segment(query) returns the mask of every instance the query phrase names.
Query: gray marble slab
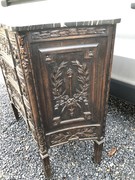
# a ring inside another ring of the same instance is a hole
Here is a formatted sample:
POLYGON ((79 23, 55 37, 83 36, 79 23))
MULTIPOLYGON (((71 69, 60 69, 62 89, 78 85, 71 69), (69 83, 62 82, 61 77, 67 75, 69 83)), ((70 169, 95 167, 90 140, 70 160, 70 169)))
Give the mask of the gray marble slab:
POLYGON ((120 17, 121 17, 118 10, 116 11, 115 3, 111 3, 110 1, 104 0, 101 1, 97 0, 91 1, 93 0, 84 0, 86 1, 78 0, 79 1, 75 0, 74 1, 68 0, 47 0, 45 1, 39 1, 39 2, 14 5, 7 7, 0 7, 0 24, 6 28, 13 30, 21 31, 26 30, 44 29, 60 27, 86 26, 101 25, 108 24, 112 24, 119 23, 120 21, 120 17))

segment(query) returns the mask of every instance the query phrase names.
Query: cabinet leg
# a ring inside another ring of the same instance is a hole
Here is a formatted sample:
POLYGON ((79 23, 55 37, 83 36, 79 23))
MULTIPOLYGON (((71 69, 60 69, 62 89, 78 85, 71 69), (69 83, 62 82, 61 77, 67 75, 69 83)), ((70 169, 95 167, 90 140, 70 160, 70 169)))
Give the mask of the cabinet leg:
POLYGON ((11 103, 12 108, 16 119, 17 121, 19 119, 19 115, 18 111, 14 105, 15 104, 11 103))
POLYGON ((93 158, 95 163, 98 163, 98 165, 101 161, 102 153, 103 147, 103 143, 104 141, 103 140, 99 141, 95 140, 97 141, 94 141, 94 158, 93 158))
POLYGON ((47 179, 50 180, 52 175, 51 173, 51 169, 49 157, 48 155, 47 158, 46 156, 43 160, 42 158, 44 168, 44 172, 47 179))

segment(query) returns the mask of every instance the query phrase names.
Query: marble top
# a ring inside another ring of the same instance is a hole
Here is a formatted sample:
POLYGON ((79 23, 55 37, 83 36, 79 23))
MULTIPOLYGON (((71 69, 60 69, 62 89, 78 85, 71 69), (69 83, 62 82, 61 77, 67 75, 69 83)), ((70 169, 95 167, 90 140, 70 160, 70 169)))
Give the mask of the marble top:
POLYGON ((112 2, 112 3, 108 0, 53 0, 44 0, 46 1, 42 1, 31 3, 27 3, 9 6, 7 7, 0 7, 0 22, 1 26, 5 27, 15 31, 31 30, 57 27, 88 26, 98 25, 111 24, 119 23, 120 22, 120 18, 119 10, 116 10, 117 9, 116 4, 112 2), (114 10, 115 7, 115 11, 114 10))

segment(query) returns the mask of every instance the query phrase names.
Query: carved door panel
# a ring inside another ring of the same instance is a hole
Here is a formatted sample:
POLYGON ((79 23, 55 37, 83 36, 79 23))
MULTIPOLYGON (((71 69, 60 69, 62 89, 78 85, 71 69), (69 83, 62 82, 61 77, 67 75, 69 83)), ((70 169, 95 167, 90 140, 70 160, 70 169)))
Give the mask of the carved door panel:
MULTIPOLYGON (((24 77, 23 70, 20 64, 24 62, 20 59, 24 57, 22 56, 23 57, 20 56, 21 52, 25 53, 22 47, 21 46, 19 51, 19 45, 17 41, 17 38, 21 41, 15 32, 7 31, 3 29, 0 29, 0 63, 4 77, 7 88, 11 102, 14 106, 20 113, 24 118, 26 121, 27 123, 27 119, 31 119, 32 118, 27 91, 27 89, 24 77)), ((26 51, 25 54, 27 54, 26 51)), ((29 66, 25 67, 28 68, 28 67, 29 66)))
MULTIPOLYGON (((100 66, 100 57, 98 61, 99 53, 104 57, 105 53, 101 52, 101 44, 99 49, 99 43, 89 43, 81 45, 72 45, 56 47, 44 48, 43 47, 39 48, 40 64, 40 70, 42 81, 39 88, 41 93, 43 94, 42 99, 42 103, 44 100, 45 104, 43 111, 45 119, 46 126, 48 131, 59 128, 70 127, 81 125, 86 125, 99 123, 98 120, 98 113, 96 104, 98 91, 100 91, 96 84, 98 80, 102 79, 101 75, 101 73, 99 73, 98 66, 100 66)), ((103 70, 103 64, 102 66, 102 72, 103 70)))

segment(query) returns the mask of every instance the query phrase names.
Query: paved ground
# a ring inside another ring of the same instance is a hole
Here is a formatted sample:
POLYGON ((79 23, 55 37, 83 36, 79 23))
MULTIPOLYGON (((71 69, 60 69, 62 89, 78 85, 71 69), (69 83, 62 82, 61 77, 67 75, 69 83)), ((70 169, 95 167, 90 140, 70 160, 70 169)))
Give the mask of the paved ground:
MULTIPOLYGON (((101 164, 97 166, 92 162, 93 147, 93 143, 90 141, 75 141, 68 144, 57 147, 50 149, 49 153, 51 158, 51 162, 53 173, 53 180, 121 180, 135 180, 135 106, 129 104, 114 97, 110 97, 109 102, 109 106, 107 118, 106 135, 103 152, 103 158, 101 164), (114 148, 114 152, 111 152, 113 157, 109 157, 108 152, 114 148)), ((33 140, 31 134, 27 131, 26 126, 23 119, 21 119, 17 122, 14 117, 9 101, 4 83, 0 73, 0 180, 45 180, 41 162, 36 143, 33 140)))

